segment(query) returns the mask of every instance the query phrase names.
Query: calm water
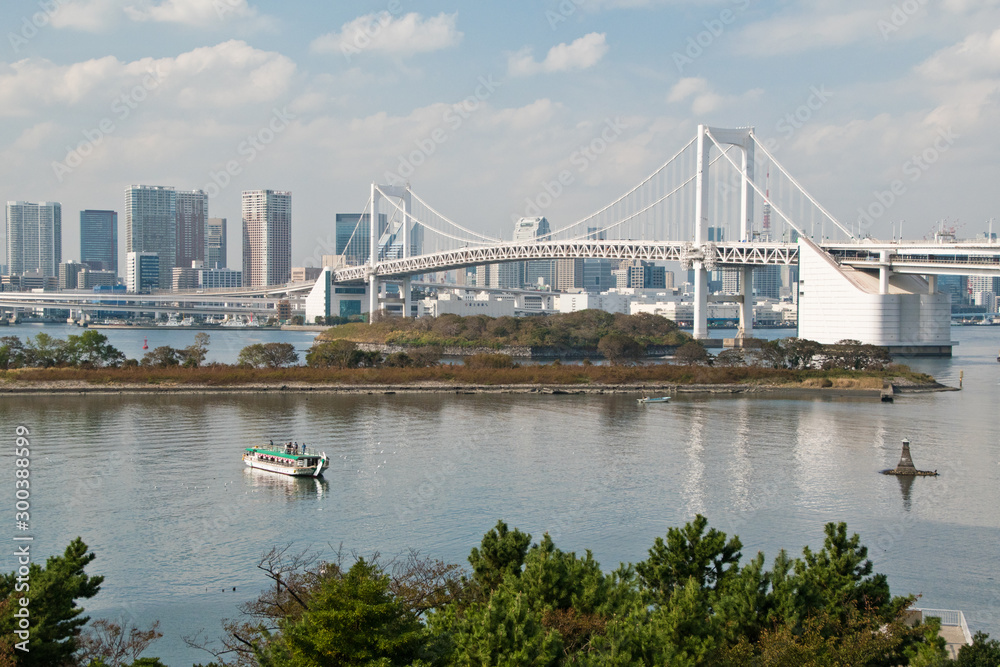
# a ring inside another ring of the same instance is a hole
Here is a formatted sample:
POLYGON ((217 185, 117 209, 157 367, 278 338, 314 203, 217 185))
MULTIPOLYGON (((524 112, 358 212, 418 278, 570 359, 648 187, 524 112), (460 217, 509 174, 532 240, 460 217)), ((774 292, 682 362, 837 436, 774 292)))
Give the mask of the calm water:
MULTIPOLYGON (((821 546, 824 522, 845 520, 862 538, 896 594, 919 593, 921 606, 964 609, 973 627, 1000 637, 1000 484, 1000 364, 996 363, 1000 328, 953 328, 960 343, 954 359, 911 362, 953 386, 964 370, 964 391, 899 397, 893 405, 871 399, 678 396, 670 405, 638 405, 631 396, 311 395, 2 397, 0 423, 11 441, 16 423, 32 429, 32 522, 36 558, 60 551, 80 534, 98 556, 89 571, 107 576, 101 595, 85 604, 92 615, 131 618, 142 624, 161 618, 164 636, 150 651, 175 667, 210 658, 185 647, 180 637, 202 629, 217 636, 222 617, 237 616, 236 604, 253 597, 266 583, 255 567, 261 553, 276 545, 394 554, 411 547, 449 562, 461 562, 499 517, 539 538, 547 530, 563 550, 591 550, 607 569, 644 558, 655 537, 703 512, 717 528, 740 535, 747 557, 762 549, 770 561, 780 547, 821 546), (243 468, 240 448, 269 439, 294 439, 326 451, 334 461, 324 481, 288 479, 243 468), (914 480, 911 487, 876 472, 897 463, 901 438, 910 437, 917 467, 940 470, 942 477, 914 480)), ((3 469, 12 469, 10 448, 3 451, 3 469)), ((5 497, 13 497, 13 478, 7 474, 5 497)), ((9 555, 1 563, 7 572, 15 566, 9 555)))

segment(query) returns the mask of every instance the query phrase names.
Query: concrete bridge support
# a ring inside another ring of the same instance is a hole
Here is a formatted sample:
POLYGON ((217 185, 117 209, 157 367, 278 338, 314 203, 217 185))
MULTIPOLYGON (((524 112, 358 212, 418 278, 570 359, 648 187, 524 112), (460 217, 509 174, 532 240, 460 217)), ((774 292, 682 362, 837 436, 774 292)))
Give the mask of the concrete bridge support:
POLYGON ((741 337, 745 339, 753 337, 753 308, 754 304, 753 291, 753 267, 749 266, 745 266, 740 268, 740 279, 741 299, 739 303, 739 307, 740 327, 741 337))

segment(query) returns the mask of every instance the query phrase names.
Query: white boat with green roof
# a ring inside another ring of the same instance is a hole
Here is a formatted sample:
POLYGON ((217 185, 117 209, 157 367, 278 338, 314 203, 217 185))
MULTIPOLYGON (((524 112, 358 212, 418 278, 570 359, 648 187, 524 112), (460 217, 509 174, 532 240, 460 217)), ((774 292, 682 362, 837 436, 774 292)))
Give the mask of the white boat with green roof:
POLYGON ((305 444, 300 446, 296 443, 289 442, 276 445, 272 441, 268 444, 263 446, 246 448, 243 455, 243 461, 248 467, 296 477, 320 477, 325 469, 329 467, 329 461, 325 452, 308 452, 305 444))

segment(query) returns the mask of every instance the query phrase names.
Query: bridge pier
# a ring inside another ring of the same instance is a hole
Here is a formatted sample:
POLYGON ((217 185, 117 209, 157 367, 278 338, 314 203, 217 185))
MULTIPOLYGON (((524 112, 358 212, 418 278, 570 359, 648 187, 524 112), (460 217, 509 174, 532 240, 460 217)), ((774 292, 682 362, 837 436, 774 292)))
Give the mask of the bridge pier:
POLYGON ((709 338, 708 327, 708 275, 703 263, 696 260, 692 265, 694 278, 693 329, 693 338, 698 339, 705 339, 709 338))
POLYGON ((740 268, 740 287, 741 299, 739 303, 739 312, 741 337, 745 339, 753 338, 753 311, 754 303, 752 283, 753 277, 753 266, 745 266, 740 268))

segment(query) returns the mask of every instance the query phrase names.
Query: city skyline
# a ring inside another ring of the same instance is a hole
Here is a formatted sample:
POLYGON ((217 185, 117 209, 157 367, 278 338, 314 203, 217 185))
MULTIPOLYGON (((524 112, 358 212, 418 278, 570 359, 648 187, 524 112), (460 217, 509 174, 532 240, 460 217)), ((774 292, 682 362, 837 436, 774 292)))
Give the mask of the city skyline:
MULTIPOLYGON (((70 210, 118 208, 120 190, 133 182, 163 182, 208 193, 212 215, 236 219, 242 190, 267 187, 296 191, 297 220, 292 263, 301 266, 334 232, 333 212, 362 210, 371 181, 406 181, 448 216, 480 231, 499 235, 520 215, 545 215, 555 228, 612 201, 685 144, 699 121, 720 126, 752 125, 796 177, 845 223, 887 239, 904 219, 906 236, 920 239, 942 218, 963 227, 965 236, 979 235, 996 211, 988 194, 997 174, 986 147, 998 138, 995 55, 1000 8, 991 2, 877 6, 857 0, 831 4, 614 0, 514 3, 499 14, 473 2, 426 3, 416 12, 398 2, 306 8, 245 0, 146 0, 126 9, 106 0, 61 0, 51 8, 4 6, 0 13, 11 32, 1 74, 7 119, 1 172, 11 200, 60 201, 70 210), (560 197, 533 214, 546 187, 564 170, 571 176, 560 197), (599 137, 607 143, 601 152, 584 150, 599 137)), ((69 227, 64 242, 76 248, 76 229, 69 227)))

